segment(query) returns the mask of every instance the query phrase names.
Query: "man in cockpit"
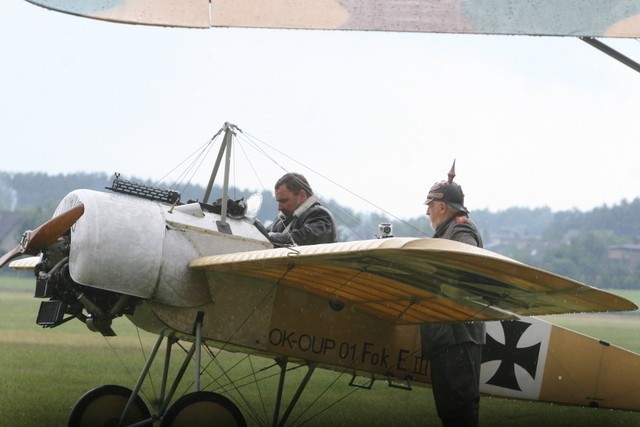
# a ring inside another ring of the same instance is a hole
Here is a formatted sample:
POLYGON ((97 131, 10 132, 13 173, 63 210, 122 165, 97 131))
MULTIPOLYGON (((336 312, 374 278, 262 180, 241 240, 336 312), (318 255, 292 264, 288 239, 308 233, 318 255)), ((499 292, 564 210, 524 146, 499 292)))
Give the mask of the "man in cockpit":
MULTIPOLYGON (((479 383, 482 347, 486 339, 486 330, 484 322, 453 323, 421 324, 422 358, 429 360, 433 394, 438 415, 445 427, 477 426, 479 413, 479 383)), ((447 181, 438 182, 431 187, 427 196, 427 215, 435 232, 433 237, 458 241, 478 247, 483 247, 481 236, 477 228, 468 215, 468 211, 464 204, 464 196, 461 186, 453 182, 455 175, 455 161, 447 181)))
POLYGON ((337 233, 334 219, 330 211, 322 205, 314 194, 306 178, 298 173, 287 173, 278 180, 275 185, 275 196, 280 212, 278 216, 267 229, 269 241, 277 245, 311 245, 325 243, 332 243, 337 241, 337 233))

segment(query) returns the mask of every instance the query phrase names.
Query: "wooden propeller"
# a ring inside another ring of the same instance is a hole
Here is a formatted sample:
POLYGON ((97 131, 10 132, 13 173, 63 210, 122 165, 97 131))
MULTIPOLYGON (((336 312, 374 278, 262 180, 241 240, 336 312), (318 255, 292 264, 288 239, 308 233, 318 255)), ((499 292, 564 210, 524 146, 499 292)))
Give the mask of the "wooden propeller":
POLYGON ((0 258, 0 268, 10 261, 19 256, 24 255, 34 255, 39 254, 40 250, 52 244, 70 228, 84 213, 84 205, 81 203, 44 223, 34 230, 29 230, 25 231, 19 244, 13 249, 0 258))

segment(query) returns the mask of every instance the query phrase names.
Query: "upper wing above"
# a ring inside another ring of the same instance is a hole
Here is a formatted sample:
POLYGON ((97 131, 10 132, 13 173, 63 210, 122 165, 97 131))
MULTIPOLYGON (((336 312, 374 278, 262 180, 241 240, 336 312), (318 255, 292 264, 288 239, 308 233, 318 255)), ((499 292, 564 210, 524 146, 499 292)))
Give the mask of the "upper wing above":
POLYGON ((80 1, 76 0, 27 0, 32 3, 51 9, 80 16, 124 23, 198 28, 221 27, 282 28, 449 33, 610 37, 625 37, 634 38, 640 36, 640 0, 586 0, 576 1, 534 0, 391 0, 380 1, 362 0, 106 0, 80 1))
POLYGON ((492 252, 450 240, 433 239, 391 238, 374 240, 288 248, 203 257, 192 261, 190 267, 232 276, 246 277, 300 290, 326 298, 333 304, 343 304, 398 324, 506 319, 518 315, 526 316, 568 313, 636 310, 637 306, 624 298, 518 262, 492 252))

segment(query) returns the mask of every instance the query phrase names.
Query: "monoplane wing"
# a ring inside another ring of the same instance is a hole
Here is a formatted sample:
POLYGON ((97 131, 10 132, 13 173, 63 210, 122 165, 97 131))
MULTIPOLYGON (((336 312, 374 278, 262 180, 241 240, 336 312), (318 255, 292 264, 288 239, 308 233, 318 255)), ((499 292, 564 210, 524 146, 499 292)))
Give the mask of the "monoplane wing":
POLYGON ((325 298, 337 309, 349 307, 398 324, 508 319, 516 315, 528 316, 583 312, 625 311, 638 309, 636 305, 626 299, 555 274, 534 268, 486 250, 453 241, 437 239, 390 238, 385 239, 277 249, 204 257, 191 261, 190 268, 211 271, 223 277, 243 277, 297 289, 325 298))
POLYGON ((609 37, 623 37, 634 38, 640 36, 640 0, 591 0, 569 1, 544 0, 164 0, 26 0, 43 7, 84 17, 134 24, 201 28, 218 27, 285 28, 310 29, 394 31, 449 33, 609 37))

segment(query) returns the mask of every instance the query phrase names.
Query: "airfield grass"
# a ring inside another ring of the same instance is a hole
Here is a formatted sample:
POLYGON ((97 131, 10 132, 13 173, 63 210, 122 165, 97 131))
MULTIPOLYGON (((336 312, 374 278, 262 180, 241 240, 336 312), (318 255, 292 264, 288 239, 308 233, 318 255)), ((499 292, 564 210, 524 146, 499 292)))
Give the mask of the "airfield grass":
MULTIPOLYGON (((45 330, 34 324, 40 301, 33 298, 34 281, 29 278, 0 276, 0 426, 64 426, 75 402, 88 390, 104 384, 117 384, 132 388, 156 337, 137 329, 124 318, 113 322, 118 337, 106 338, 91 332, 80 322, 74 320, 57 328, 45 330)), ((350 378, 329 371, 317 370, 287 425, 331 426, 440 426, 435 410, 430 388, 415 387, 410 391, 388 387, 383 381, 376 382, 369 391, 348 386, 350 378), (310 416, 329 407, 317 416, 308 420, 310 416), (311 408, 298 419, 299 413, 311 408)), ((640 426, 640 413, 556 405, 488 397, 482 397, 480 424, 486 426, 640 426)), ((640 354, 640 314, 609 315, 548 316, 546 320, 601 339, 640 354)), ((277 386, 277 370, 271 369, 257 374, 261 379, 259 388, 252 384, 241 388, 245 401, 234 390, 227 393, 239 405, 250 425, 270 425, 269 417, 274 407, 273 397, 277 386)), ((160 362, 152 371, 155 382, 146 381, 142 391, 143 397, 153 412, 159 391, 160 362)), ((244 358, 242 354, 224 353, 215 359, 229 367, 244 358)), ((289 373, 294 380, 285 390, 291 396, 307 369, 303 368, 289 373)), ((177 393, 178 397, 192 389, 192 365, 177 393)), ((216 392, 222 392, 213 377, 203 376, 202 385, 216 392)), ((254 369, 271 365, 271 360, 254 357, 250 359, 254 369)), ((639 303, 640 291, 617 292, 639 303)), ((175 373, 182 359, 174 357, 171 369, 175 373)), ((236 376, 245 376, 247 372, 242 371, 236 376)), ((203 364, 211 359, 203 356, 203 364)))

